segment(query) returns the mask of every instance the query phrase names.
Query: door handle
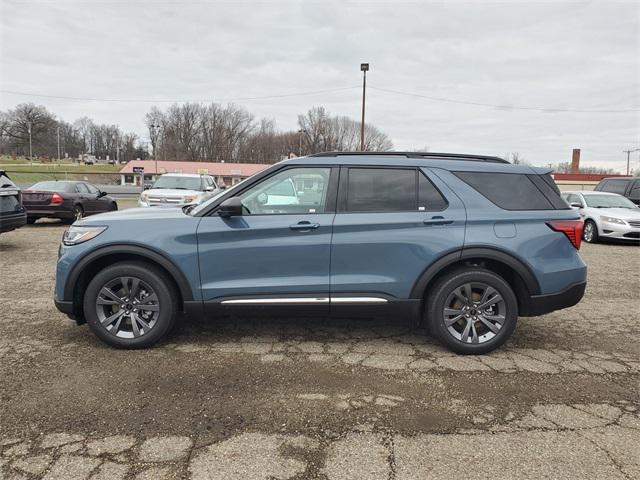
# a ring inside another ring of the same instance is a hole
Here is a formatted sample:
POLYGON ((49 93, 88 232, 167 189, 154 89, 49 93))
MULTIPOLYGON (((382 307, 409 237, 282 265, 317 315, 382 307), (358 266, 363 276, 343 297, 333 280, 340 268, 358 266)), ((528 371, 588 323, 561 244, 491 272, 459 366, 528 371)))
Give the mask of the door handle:
POLYGON ((442 216, 434 216, 430 219, 425 219, 423 222, 424 224, 429 226, 434 225, 443 225, 452 224, 453 220, 446 219, 442 216))
POLYGON ((320 224, 318 223, 311 223, 307 221, 302 221, 298 223, 290 225, 289 227, 291 230, 302 231, 306 231, 319 228, 320 224))

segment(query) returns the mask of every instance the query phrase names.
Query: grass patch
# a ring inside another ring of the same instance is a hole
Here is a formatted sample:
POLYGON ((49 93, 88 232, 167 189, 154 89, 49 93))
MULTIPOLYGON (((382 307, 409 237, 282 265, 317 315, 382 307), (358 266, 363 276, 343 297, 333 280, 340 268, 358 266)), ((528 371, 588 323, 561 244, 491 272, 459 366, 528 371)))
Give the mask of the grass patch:
MULTIPOLYGON (((118 165, 101 164, 95 165, 86 165, 74 163, 50 162, 52 163, 18 163, 2 165, 0 161, 0 169, 6 170, 12 180, 17 183, 26 184, 49 180, 81 180, 99 184, 120 184, 120 177, 118 173, 122 167, 118 165)), ((9 157, 2 157, 3 160, 9 157)))

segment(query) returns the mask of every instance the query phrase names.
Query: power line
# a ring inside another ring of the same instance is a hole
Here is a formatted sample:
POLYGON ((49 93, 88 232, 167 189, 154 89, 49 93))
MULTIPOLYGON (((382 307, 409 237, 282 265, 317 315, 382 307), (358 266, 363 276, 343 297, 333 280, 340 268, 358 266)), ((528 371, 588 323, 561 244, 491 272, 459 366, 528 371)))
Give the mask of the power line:
POLYGON ((383 92, 406 96, 420 98, 433 101, 458 104, 494 108, 506 110, 514 110, 537 111, 548 113, 560 112, 565 113, 620 113, 639 112, 640 108, 630 109, 580 109, 566 108, 544 107, 522 106, 502 105, 485 103, 481 102, 469 101, 439 97, 429 96, 415 93, 407 92, 371 86, 368 88, 383 92))
POLYGON ((23 92, 8 90, 0 90, 0 93, 23 96, 80 101, 111 102, 134 103, 181 103, 192 102, 197 103, 220 102, 246 101, 255 100, 283 98, 289 97, 308 96, 342 91, 361 88, 358 86, 350 86, 330 89, 283 94, 262 96, 208 99, 184 99, 178 100, 156 99, 133 99, 81 97, 56 95, 41 94, 29 92, 23 92))
MULTIPOLYGON (((293 97, 309 96, 357 89, 361 86, 349 86, 329 89, 282 94, 246 97, 197 99, 180 99, 176 100, 160 99, 134 99, 112 98, 81 97, 71 96, 41 94, 30 92, 24 92, 9 90, 0 90, 0 93, 31 97, 67 100, 121 103, 180 103, 193 102, 197 103, 263 100, 293 97)), ((639 112, 640 108, 624 109, 592 109, 544 107, 498 104, 470 101, 425 95, 417 93, 379 87, 369 86, 370 89, 393 94, 424 99, 431 101, 506 110, 534 111, 548 113, 626 113, 639 112)))

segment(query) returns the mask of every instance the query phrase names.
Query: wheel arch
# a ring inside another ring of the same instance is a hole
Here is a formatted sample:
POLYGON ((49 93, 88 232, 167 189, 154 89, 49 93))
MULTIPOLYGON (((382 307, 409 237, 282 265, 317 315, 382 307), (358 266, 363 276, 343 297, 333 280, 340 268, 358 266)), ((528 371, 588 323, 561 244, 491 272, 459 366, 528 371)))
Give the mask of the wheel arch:
POLYGON ((179 298, 179 309, 184 311, 184 303, 193 301, 193 292, 184 274, 172 261, 160 253, 145 247, 133 245, 111 245, 91 252, 80 260, 74 267, 68 277, 65 285, 64 298, 73 302, 74 314, 79 323, 84 323, 84 316, 82 310, 83 297, 89 282, 97 272, 110 265, 124 261, 137 261, 153 265, 166 273, 173 283, 179 298))
POLYGON ((531 296, 540 294, 540 286, 535 276, 531 270, 524 262, 510 254, 498 249, 483 247, 472 247, 448 253, 434 262, 426 269, 415 283, 411 292, 411 298, 420 299, 424 303, 431 287, 444 275, 454 270, 462 268, 479 267, 485 268, 501 276, 511 285, 518 300, 518 304, 521 315, 526 315, 531 296))

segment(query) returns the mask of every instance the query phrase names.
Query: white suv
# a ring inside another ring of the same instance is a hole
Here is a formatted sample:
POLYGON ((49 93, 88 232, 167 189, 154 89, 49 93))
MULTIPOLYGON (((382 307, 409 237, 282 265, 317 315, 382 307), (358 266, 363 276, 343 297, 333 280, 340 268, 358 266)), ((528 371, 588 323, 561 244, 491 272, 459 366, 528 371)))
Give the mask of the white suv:
POLYGON ((186 204, 197 204, 209 199, 214 195, 220 191, 212 176, 208 175, 171 173, 160 176, 151 187, 140 194, 138 205, 139 207, 160 206, 174 206, 186 204))

